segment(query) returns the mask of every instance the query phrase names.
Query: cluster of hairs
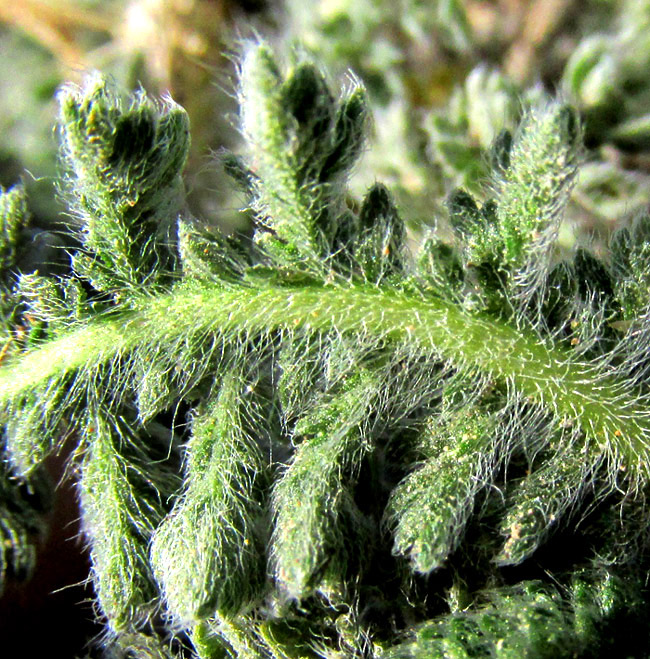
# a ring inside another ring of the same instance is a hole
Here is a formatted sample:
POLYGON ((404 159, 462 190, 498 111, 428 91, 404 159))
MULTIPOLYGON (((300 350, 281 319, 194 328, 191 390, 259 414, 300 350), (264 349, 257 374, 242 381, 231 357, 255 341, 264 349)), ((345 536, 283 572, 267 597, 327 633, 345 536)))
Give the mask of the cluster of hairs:
MULTIPOLYGON (((0 486, 0 577, 23 566, 36 513, 4 489, 33 493, 44 459, 73 437, 72 456, 99 613, 108 625, 104 645, 108 656, 229 657, 557 657, 622 652, 621 623, 635 630, 634 640, 648 649, 648 543, 644 501, 650 479, 650 422, 646 373, 650 367, 650 216, 643 214, 615 235, 606 262, 583 249, 559 263, 554 249, 562 216, 580 164, 581 132, 578 113, 565 103, 545 102, 526 111, 515 134, 501 132, 491 150, 492 175, 484 204, 460 189, 447 199, 453 242, 432 235, 411 255, 405 227, 389 191, 377 182, 359 203, 348 195, 345 181, 362 151, 370 115, 364 90, 355 82, 337 99, 319 68, 297 57, 283 72, 265 43, 249 43, 240 59, 240 126, 248 152, 221 158, 244 199, 252 230, 227 237, 185 212, 181 174, 190 142, 186 114, 169 100, 157 104, 142 94, 124 100, 99 75, 61 92, 61 148, 75 247, 66 277, 27 273, 3 282, 0 381, 0 417, 7 468, 0 486)), ((15 266, 27 213, 16 188, 3 194, 0 257, 8 270, 15 266)))

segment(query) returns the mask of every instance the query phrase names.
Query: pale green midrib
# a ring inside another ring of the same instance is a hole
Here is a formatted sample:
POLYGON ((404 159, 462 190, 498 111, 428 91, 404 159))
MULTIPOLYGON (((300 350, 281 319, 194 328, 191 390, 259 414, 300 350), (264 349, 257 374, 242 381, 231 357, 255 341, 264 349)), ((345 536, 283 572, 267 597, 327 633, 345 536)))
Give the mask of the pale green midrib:
POLYGON ((598 374, 593 366, 570 360, 570 352, 542 343, 538 338, 495 319, 467 313, 452 303, 369 287, 240 287, 229 289, 185 285, 164 296, 149 299, 138 309, 119 316, 100 319, 0 366, 0 405, 28 390, 89 365, 97 366, 146 343, 171 343, 180 336, 213 331, 223 335, 286 329, 336 330, 343 333, 364 330, 371 335, 407 341, 424 349, 434 349, 455 365, 476 368, 498 380, 510 380, 519 392, 587 431, 592 440, 613 443, 631 468, 635 463, 645 471, 650 424, 646 409, 617 380, 598 374))

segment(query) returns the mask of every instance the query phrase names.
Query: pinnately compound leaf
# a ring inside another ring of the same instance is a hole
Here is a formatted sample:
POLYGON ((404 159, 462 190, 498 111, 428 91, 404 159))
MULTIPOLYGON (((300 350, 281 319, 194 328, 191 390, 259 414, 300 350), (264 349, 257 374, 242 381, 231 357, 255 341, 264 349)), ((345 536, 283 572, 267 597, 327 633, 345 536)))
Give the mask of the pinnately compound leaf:
MULTIPOLYGON (((0 248, 0 421, 8 474, 0 484, 1 577, 24 576, 32 569, 38 517, 14 495, 37 477, 49 454, 70 445, 70 473, 78 477, 83 527, 89 548, 99 613, 107 622, 106 652, 113 655, 286 658, 455 657, 636 656, 614 630, 630 622, 647 649, 648 552, 647 507, 650 485, 648 238, 644 214, 614 235, 609 256, 580 246, 564 259, 557 236, 578 173, 582 128, 577 112, 564 102, 529 103, 515 129, 515 92, 502 74, 475 69, 453 107, 460 116, 435 117, 443 159, 427 156, 467 183, 447 199, 451 230, 430 235, 414 263, 408 250, 419 235, 402 217, 434 218, 443 204, 428 196, 412 209, 404 176, 396 195, 378 181, 356 198, 345 185, 363 149, 369 119, 367 93, 354 79, 339 97, 317 65, 297 51, 283 69, 264 42, 245 44, 240 66, 240 125, 245 155, 223 154, 222 165, 244 198, 249 228, 227 237, 186 212, 182 171, 189 145, 187 115, 169 100, 157 104, 140 92, 123 99, 101 75, 61 92, 62 159, 66 170, 70 267, 21 272, 27 212, 20 190, 2 193, 0 248)), ((383 3, 360 2, 359 21, 382 15, 383 3)), ((395 162, 414 162, 418 188, 425 168, 414 150, 395 162)), ((407 34, 415 25, 400 20, 398 33, 407 34)))

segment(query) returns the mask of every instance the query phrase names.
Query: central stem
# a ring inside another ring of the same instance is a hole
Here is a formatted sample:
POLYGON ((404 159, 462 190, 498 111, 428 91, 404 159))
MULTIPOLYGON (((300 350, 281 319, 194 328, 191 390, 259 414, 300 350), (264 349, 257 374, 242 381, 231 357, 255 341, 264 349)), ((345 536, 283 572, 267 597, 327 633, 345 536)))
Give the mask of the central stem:
POLYGON ((375 337, 410 343, 415 349, 434 350, 458 368, 477 369, 495 379, 511 383, 517 391, 585 432, 589 444, 614 446, 630 468, 648 471, 647 448, 650 441, 650 420, 646 409, 623 383, 600 372, 594 365, 579 362, 569 350, 548 344, 535 335, 496 319, 469 313, 452 303, 391 290, 360 286, 244 287, 222 288, 183 284, 167 295, 144 299, 138 309, 99 319, 0 365, 0 405, 8 403, 11 399, 78 370, 95 367, 123 356, 138 346, 172 344, 178 337, 216 333, 225 338, 268 333, 280 330, 362 332, 375 337))

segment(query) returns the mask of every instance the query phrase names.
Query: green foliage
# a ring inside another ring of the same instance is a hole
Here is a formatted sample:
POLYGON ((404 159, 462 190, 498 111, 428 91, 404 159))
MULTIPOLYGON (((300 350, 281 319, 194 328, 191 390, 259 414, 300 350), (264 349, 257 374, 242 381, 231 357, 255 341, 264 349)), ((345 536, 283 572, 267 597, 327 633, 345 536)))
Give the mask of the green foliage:
POLYGON ((602 573, 579 572, 574 577, 565 596, 573 605, 567 609, 566 600, 558 589, 533 581, 526 581, 515 587, 489 595, 489 602, 473 611, 457 613, 433 623, 423 625, 416 631, 416 640, 396 647, 385 655, 391 659, 410 659, 447 657, 458 659, 473 657, 531 657, 567 657, 574 656, 597 657, 609 652, 618 652, 621 646, 613 647, 599 637, 598 627, 625 607, 641 617, 635 609, 641 606, 636 585, 603 571, 602 573))
POLYGON ((0 189, 0 360, 5 360, 13 342, 11 326, 15 313, 16 302, 11 290, 11 270, 15 267, 17 252, 22 232, 28 223, 30 218, 27 210, 24 192, 20 187, 15 187, 7 191, 0 189))
POLYGON ((0 209, 1 224, 0 245, 0 267, 3 274, 16 263, 16 249, 21 236, 21 231, 27 226, 29 219, 26 201, 23 190, 17 186, 7 191, 3 190, 0 199, 2 205, 0 209))
POLYGON ((353 88, 336 106, 322 76, 313 65, 299 64, 291 71, 287 80, 283 82, 267 47, 248 48, 242 59, 240 96, 242 129, 255 154, 255 178, 251 179, 253 188, 252 207, 263 224, 255 237, 258 243, 288 265, 295 265, 296 261, 308 261, 313 269, 319 270, 332 252, 337 232, 345 231, 346 217, 340 223, 339 216, 345 212, 341 186, 336 185, 336 178, 353 165, 363 143, 364 128, 367 112, 362 88, 353 88))
POLYGON ((81 470, 79 489, 83 523, 90 545, 96 591, 101 609, 108 621, 111 631, 129 630, 151 617, 157 594, 148 557, 148 550, 153 532, 164 517, 166 499, 175 488, 176 482, 170 470, 151 449, 151 437, 131 435, 132 431, 123 419, 110 417, 104 410, 90 406, 83 439, 86 448, 81 470), (158 464, 153 460, 158 457, 158 464))
MULTIPOLYGON (((44 470, 38 469, 27 479, 15 478, 4 461, 0 468, 0 594, 11 579, 21 581, 29 578, 35 567, 38 542, 42 540, 46 527, 43 514, 49 510, 52 493, 51 484, 44 470)), ((25 248, 24 236, 31 219, 23 186, 16 186, 8 190, 0 189, 0 365, 23 346, 24 340, 14 329, 21 316, 19 300, 12 288, 16 266, 25 248)), ((27 441, 31 445, 41 441, 48 443, 42 434, 38 415, 33 415, 21 424, 15 416, 9 416, 4 424, 3 441, 3 451, 8 440, 15 446, 27 441)))
POLYGON ((43 472, 36 473, 29 479, 22 481, 13 478, 8 469, 3 465, 0 475, 0 595, 10 580, 24 581, 30 577, 35 567, 38 541, 44 536, 45 528, 43 513, 48 511, 52 494, 50 481, 43 472))
MULTIPOLYGON (((376 182, 358 203, 350 198, 345 183, 363 148, 369 115, 365 91, 356 82, 337 99, 319 68, 297 55, 284 73, 265 43, 248 43, 241 58, 240 117, 247 148, 244 158, 225 153, 220 160, 246 199, 255 231, 226 237, 183 213, 182 169, 188 144, 186 116, 171 101, 159 106, 141 94, 124 103, 99 76, 61 94, 61 130, 69 204, 78 221, 71 269, 64 277, 26 273, 17 280, 6 322, 11 338, 20 319, 29 317, 30 328, 0 366, 0 412, 9 463, 16 478, 33 478, 46 456, 74 436, 83 524, 91 555, 99 609, 109 625, 109 652, 279 659, 289 657, 568 656, 607 646, 611 635, 645 616, 649 559, 644 510, 650 480, 646 216, 614 236, 608 262, 583 249, 558 264, 555 244, 581 158, 581 121, 572 106, 547 99, 526 109, 515 132, 492 131, 490 187, 479 194, 457 189, 447 200, 453 237, 432 237, 412 256, 400 210, 386 187, 376 182)), ((24 207, 5 192, 5 250, 11 256, 24 207)), ((11 561, 23 546, 16 530, 11 561)))
POLYGON ((588 116, 589 139, 610 140, 625 145, 639 147, 648 145, 649 133, 649 121, 647 111, 648 88, 646 79, 642 72, 648 66, 650 55, 648 28, 650 24, 650 7, 646 1, 624 0, 622 9, 609 31, 600 31, 585 38, 572 53, 565 70, 563 81, 565 88, 588 116))
POLYGON ((186 625, 210 617, 216 611, 227 616, 234 616, 257 600, 261 595, 264 572, 263 549, 266 539, 262 530, 265 526, 264 511, 260 497, 265 466, 258 443, 267 431, 261 395, 255 389, 261 385, 235 371, 225 375, 215 400, 208 400, 204 411, 199 411, 193 423, 192 438, 187 448, 187 485, 181 499, 177 501, 171 513, 156 531, 151 548, 151 560, 170 613, 186 625))
MULTIPOLYGON (((364 456, 372 448, 367 439, 370 426, 379 410, 378 399, 382 380, 380 374, 363 372, 350 376, 340 390, 333 390, 331 403, 324 402, 312 412, 299 419, 294 429, 294 436, 300 441, 291 463, 274 488, 272 505, 275 513, 273 548, 273 571, 277 582, 293 599, 303 599, 328 571, 338 572, 349 561, 350 545, 350 532, 361 535, 364 521, 353 500, 350 481, 355 477, 364 456), (319 473, 319 479, 313 479, 313 473, 319 473)), ((333 574, 334 578, 342 578, 342 574, 333 574)))
POLYGON ((420 440, 425 460, 420 467, 409 475, 393 490, 386 515, 395 520, 395 553, 409 556, 414 570, 426 574, 441 567, 460 542, 468 520, 473 511, 476 498, 486 481, 492 477, 495 463, 492 445, 499 434, 493 418, 471 405, 460 411, 445 427, 433 427, 433 419, 420 440))
POLYGON ((476 192, 480 192, 480 181, 490 174, 489 160, 486 156, 500 132, 515 127, 522 103, 514 83, 498 70, 491 70, 480 64, 468 74, 462 87, 455 88, 444 110, 429 113, 422 124, 428 138, 427 147, 431 161, 439 166, 450 185, 462 187, 476 192))
POLYGON ((173 257, 172 228, 182 204, 183 192, 180 173, 185 163, 189 146, 189 127, 186 113, 169 100, 157 107, 142 92, 133 98, 126 109, 101 77, 88 79, 83 90, 67 89, 61 94, 62 154, 69 171, 68 184, 71 210, 80 220, 83 250, 74 257, 74 271, 100 291, 128 290, 147 282, 152 283, 173 257))

